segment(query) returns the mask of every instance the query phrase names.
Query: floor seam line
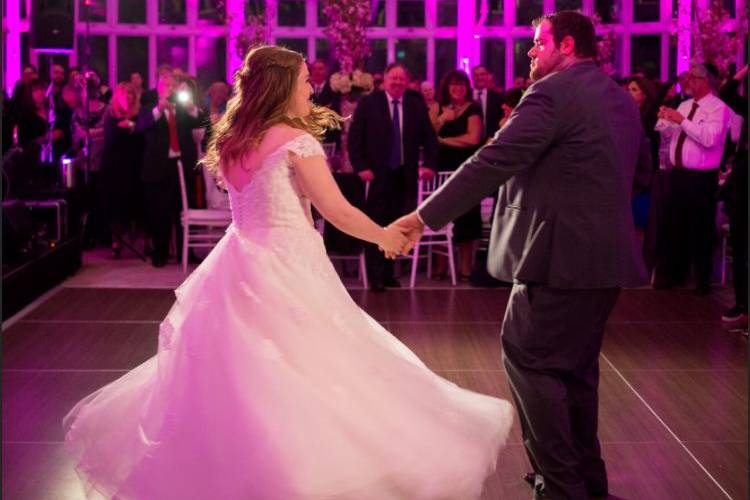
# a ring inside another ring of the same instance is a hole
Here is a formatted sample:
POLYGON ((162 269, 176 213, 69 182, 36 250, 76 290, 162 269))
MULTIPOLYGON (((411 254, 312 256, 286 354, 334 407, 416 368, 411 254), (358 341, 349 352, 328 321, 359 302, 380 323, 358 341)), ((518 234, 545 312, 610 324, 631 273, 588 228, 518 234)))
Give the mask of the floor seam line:
POLYGON ((732 500, 733 498, 697 458, 684 443, 651 406, 645 399, 633 386, 607 357, 602 352, 602 356, 612 369, 626 385, 646 407, 650 412, 677 442, 685 451, 688 455, 720 490, 728 499, 732 500))

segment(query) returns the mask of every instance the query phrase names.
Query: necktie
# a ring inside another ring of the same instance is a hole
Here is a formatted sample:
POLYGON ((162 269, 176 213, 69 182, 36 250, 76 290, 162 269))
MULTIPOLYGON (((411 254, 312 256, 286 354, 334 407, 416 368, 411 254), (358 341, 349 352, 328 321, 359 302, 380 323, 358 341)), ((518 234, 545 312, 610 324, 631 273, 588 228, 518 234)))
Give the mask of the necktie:
MULTIPOLYGON (((684 130, 682 130, 678 138, 675 151, 675 168, 685 168, 684 165, 682 155, 684 144, 686 140, 687 136, 684 130)), ((692 120, 698 108, 698 104, 694 101, 691 109, 687 117, 687 120, 692 120)))
POLYGON ((393 100, 392 125, 392 143, 390 159, 390 169, 396 169, 402 164, 401 153, 401 136, 400 123, 399 100, 393 100))
POLYGON ((479 90, 477 93, 477 100, 479 103, 482 110, 482 122, 483 136, 487 136, 487 131, 486 106, 484 100, 483 101, 484 90, 479 90))
POLYGON ((180 148, 178 136, 177 131, 177 126, 176 115, 173 110, 166 110, 169 133, 169 146, 171 151, 180 152, 180 148))

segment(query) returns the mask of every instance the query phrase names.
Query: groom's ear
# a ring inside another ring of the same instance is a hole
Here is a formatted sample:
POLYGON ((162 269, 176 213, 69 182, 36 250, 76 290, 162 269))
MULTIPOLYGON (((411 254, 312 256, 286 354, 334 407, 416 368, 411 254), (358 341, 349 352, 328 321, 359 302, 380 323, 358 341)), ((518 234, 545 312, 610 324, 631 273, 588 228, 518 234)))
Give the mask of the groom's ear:
POLYGON ((564 37, 561 41, 559 49, 563 56, 571 56, 575 55, 575 39, 569 35, 564 37))

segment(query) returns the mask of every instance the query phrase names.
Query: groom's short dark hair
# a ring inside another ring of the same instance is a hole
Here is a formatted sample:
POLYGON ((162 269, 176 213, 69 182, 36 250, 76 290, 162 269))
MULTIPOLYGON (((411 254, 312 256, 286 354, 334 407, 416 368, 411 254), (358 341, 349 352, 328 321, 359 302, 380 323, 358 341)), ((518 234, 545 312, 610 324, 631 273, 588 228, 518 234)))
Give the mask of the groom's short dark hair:
POLYGON ((573 37, 576 56, 583 58, 595 58, 597 55, 597 47, 595 29, 593 23, 590 18, 576 11, 566 10, 545 15, 536 19, 532 23, 535 28, 544 21, 549 21, 551 25, 551 30, 555 44, 559 47, 563 39, 567 36, 573 37))

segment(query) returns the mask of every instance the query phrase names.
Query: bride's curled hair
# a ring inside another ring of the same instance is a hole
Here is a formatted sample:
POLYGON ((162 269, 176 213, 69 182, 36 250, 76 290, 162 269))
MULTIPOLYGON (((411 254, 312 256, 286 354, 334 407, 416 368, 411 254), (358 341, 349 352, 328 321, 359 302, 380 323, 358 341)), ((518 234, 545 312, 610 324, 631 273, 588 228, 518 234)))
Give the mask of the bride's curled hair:
POLYGON ((222 181, 222 168, 240 159, 251 149, 258 146, 269 128, 282 123, 306 131, 321 140, 327 129, 339 129, 343 118, 328 108, 312 105, 309 116, 290 118, 287 113, 304 58, 299 53, 282 47, 272 46, 260 46, 249 51, 241 67, 234 75, 233 95, 228 102, 226 111, 215 125, 203 163, 210 173, 222 181))

